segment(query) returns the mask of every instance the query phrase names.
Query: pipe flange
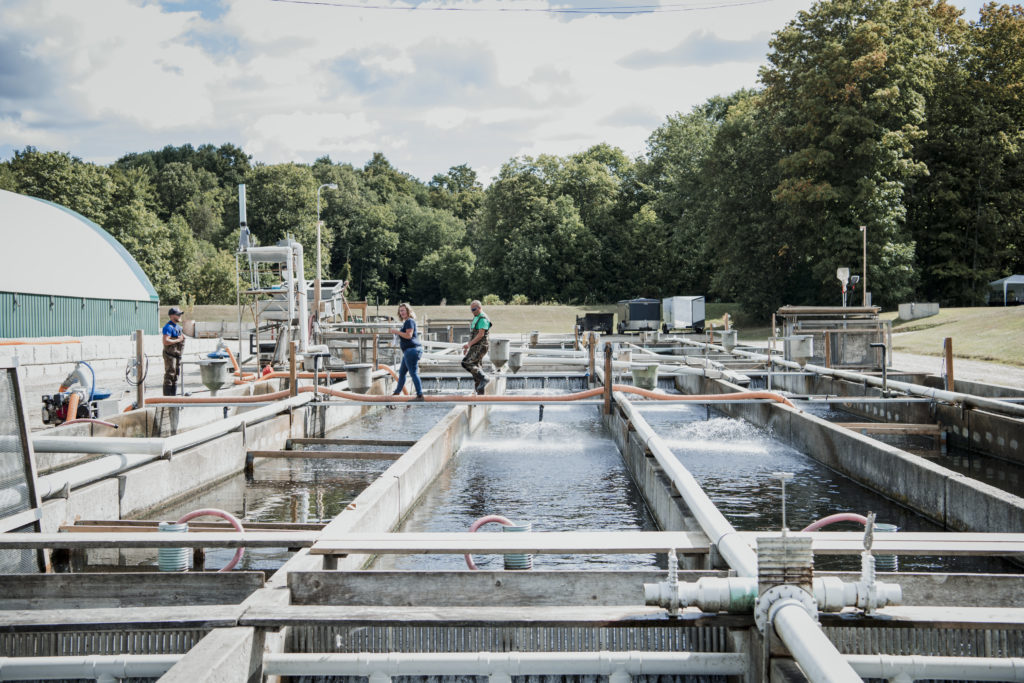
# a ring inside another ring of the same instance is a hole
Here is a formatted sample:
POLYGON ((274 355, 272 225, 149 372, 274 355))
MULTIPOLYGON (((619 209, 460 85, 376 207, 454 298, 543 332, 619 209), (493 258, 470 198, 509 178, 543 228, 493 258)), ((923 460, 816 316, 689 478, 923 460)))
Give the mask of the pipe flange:
POLYGON ((756 602, 754 612, 755 622, 759 631, 763 634, 770 623, 775 605, 781 605, 783 601, 787 603, 794 602, 803 607, 811 617, 817 620, 817 603, 812 595, 796 585, 784 584, 770 588, 759 596, 756 602))

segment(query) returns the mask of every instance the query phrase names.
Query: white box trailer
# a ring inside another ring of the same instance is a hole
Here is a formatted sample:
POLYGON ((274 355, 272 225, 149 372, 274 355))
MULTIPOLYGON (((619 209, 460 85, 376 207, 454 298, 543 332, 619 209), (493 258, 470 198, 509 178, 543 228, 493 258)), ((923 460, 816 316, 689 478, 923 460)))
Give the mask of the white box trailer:
POLYGON ((705 320, 705 296, 676 296, 662 299, 662 331, 667 332, 674 330, 691 329, 697 333, 703 332, 705 320))

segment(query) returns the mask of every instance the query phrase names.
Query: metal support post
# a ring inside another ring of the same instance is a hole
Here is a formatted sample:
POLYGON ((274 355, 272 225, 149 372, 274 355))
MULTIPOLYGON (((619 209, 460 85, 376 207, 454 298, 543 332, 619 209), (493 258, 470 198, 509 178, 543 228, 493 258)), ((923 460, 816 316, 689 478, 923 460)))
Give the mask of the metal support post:
POLYGON ((590 332, 588 339, 589 374, 589 384, 593 385, 596 380, 596 365, 595 360, 596 354, 597 336, 594 332, 590 332))
POLYGON ((145 389, 144 382, 146 373, 145 370, 144 331, 140 329, 135 331, 136 351, 136 377, 138 380, 138 384, 136 388, 136 409, 142 409, 145 405, 145 389))
POLYGON ((612 344, 606 341, 604 351, 605 356, 604 359, 604 405, 603 410, 606 415, 611 413, 612 383, 613 381, 612 344))
POLYGON ((951 392, 955 390, 953 351, 952 337, 946 337, 943 343, 943 349, 945 365, 945 390, 951 392))
POLYGON ((289 375, 290 383, 289 387, 290 395, 293 397, 298 395, 296 358, 298 342, 293 340, 289 343, 289 375))

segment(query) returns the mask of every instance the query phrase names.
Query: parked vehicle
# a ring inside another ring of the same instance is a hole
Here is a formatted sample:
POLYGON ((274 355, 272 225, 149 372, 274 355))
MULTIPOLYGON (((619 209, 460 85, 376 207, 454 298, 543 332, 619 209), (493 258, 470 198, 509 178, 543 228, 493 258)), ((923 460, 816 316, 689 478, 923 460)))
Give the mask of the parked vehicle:
POLYGON ((628 332, 653 331, 658 329, 661 319, 661 302, 656 299, 639 298, 628 300, 619 301, 617 305, 618 320, 617 329, 619 335, 628 332))
POLYGON ((691 329, 698 334, 703 332, 705 325, 705 296, 676 296, 662 299, 661 317, 662 329, 666 333, 673 330, 691 329))

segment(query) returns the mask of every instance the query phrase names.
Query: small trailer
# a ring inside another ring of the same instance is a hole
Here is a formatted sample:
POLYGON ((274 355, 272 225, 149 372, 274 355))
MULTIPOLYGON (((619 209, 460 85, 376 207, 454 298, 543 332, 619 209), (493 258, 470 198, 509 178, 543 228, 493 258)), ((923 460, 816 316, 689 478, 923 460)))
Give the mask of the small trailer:
POLYGON ((617 302, 618 319, 617 330, 620 335, 627 332, 652 331, 657 330, 660 320, 660 302, 656 299, 637 298, 639 299, 624 300, 617 302))
POLYGON ((705 320, 705 296, 676 296, 663 299, 661 308, 662 318, 662 330, 667 333, 672 330, 691 329, 698 334, 703 332, 705 320))

